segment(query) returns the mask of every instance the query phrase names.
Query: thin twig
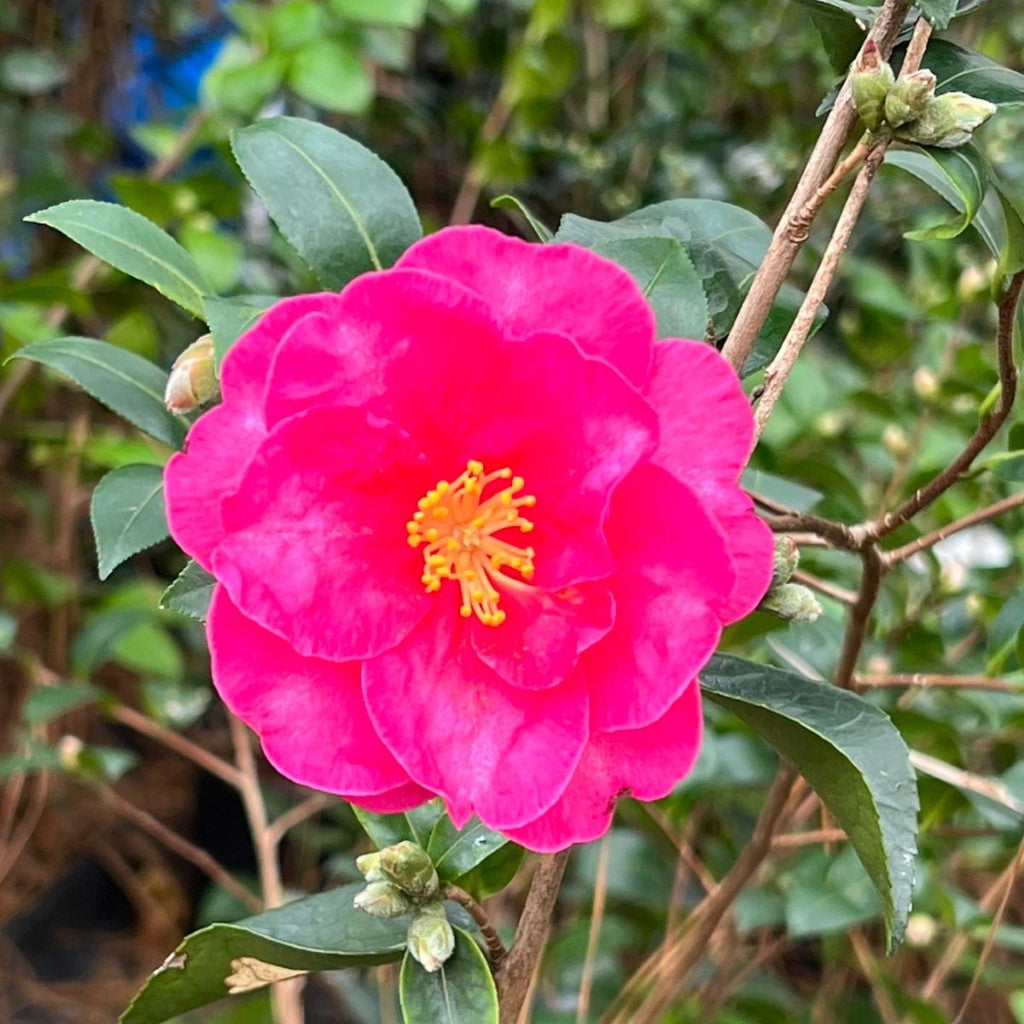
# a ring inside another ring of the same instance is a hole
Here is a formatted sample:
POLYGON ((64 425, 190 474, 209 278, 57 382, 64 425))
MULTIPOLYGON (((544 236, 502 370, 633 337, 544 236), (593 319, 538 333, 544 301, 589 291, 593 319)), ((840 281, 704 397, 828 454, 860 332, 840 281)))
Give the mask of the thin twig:
POLYGON ((269 825, 267 830, 269 839, 275 846, 280 844, 287 832, 324 809, 336 799, 327 793, 316 793, 282 814, 269 825))
POLYGON ((879 593, 884 572, 882 561, 877 549, 872 546, 862 550, 863 572, 857 599, 850 611, 834 681, 839 688, 850 688, 857 661, 866 638, 870 617, 879 593))
POLYGON ((857 594, 850 590, 815 576, 801 569, 796 569, 792 577, 793 581, 803 584, 845 605, 852 605, 856 602, 857 594))
POLYGON ((496 976, 500 1000, 500 1024, 516 1024, 530 988, 531 980, 543 952, 562 879, 568 862, 569 851, 565 850, 558 853, 541 856, 534 874, 512 946, 496 976))
POLYGON ((884 553, 883 559, 887 567, 894 566, 946 539, 956 533, 991 520, 1010 510, 1024 505, 1024 492, 1020 492, 979 510, 919 538, 901 547, 884 553))
POLYGON ((909 754, 909 761, 917 770, 957 788, 973 792, 1001 805, 1013 813, 1024 818, 1024 800, 1019 799, 1005 783, 964 770, 932 756, 912 749, 909 754))
POLYGON ((471 916, 479 929, 487 947, 488 960, 493 970, 499 967, 508 953, 501 938, 486 912, 480 904, 470 893, 455 885, 450 884, 445 887, 445 897, 461 905, 471 916))
POLYGON ((585 954, 581 975, 579 994, 577 1004, 577 1024, 585 1024, 588 1016, 595 964, 597 956, 600 933, 603 922, 607 893, 608 871, 610 855, 610 835, 606 834, 602 839, 599 848, 595 879, 593 904, 585 954))
POLYGON ((877 962, 861 929, 854 928, 849 934, 852 947, 863 977, 866 979, 871 990, 875 1005, 884 1024, 901 1024, 901 1019, 886 988, 877 962))
POLYGON ((853 685, 858 688, 896 688, 901 687, 944 688, 1015 693, 1022 692, 1020 687, 1006 681, 982 676, 917 673, 854 673, 853 685))

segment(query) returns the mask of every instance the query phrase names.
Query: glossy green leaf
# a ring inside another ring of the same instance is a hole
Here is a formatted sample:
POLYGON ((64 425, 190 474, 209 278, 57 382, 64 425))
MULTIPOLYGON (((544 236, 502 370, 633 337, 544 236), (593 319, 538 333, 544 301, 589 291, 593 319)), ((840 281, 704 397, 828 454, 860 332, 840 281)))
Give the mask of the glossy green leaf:
POLYGON ((514 842, 507 842, 492 853, 469 871, 453 880, 459 886, 472 894, 476 899, 481 900, 501 891, 509 884, 519 871, 525 855, 525 850, 514 842))
POLYGON ((658 338, 675 338, 704 339, 710 318, 701 278, 681 243, 671 238, 634 238, 613 240, 593 246, 593 250, 623 266, 634 278, 655 313, 658 338))
POLYGON ((332 38, 322 38, 308 43, 295 53, 286 78, 288 86, 301 98, 313 105, 331 111, 350 114, 364 114, 373 99, 375 91, 373 75, 357 52, 340 40, 332 38))
POLYGON ((433 799, 410 811, 400 814, 376 814, 353 806, 353 811, 364 830, 379 849, 407 840, 415 842, 425 850, 429 847, 431 834, 438 822, 444 815, 444 805, 440 799, 433 799))
POLYGON ((232 145, 238 163, 281 230, 327 288, 339 288, 361 272, 390 266, 421 234, 420 222, 409 194, 396 174, 377 156, 357 142, 327 126, 297 118, 279 117, 266 119, 232 134, 232 145))
POLYGON ((192 559, 161 596, 160 607, 164 609, 177 612, 200 621, 206 620, 216 580, 192 559))
POLYGON ((912 240, 943 240, 957 237, 971 224, 980 209, 988 187, 988 171, 984 159, 974 146, 966 145, 955 149, 935 149, 891 150, 886 154, 885 164, 904 170, 918 178, 957 210, 958 216, 935 226, 906 232, 905 237, 912 240))
POLYGON ((132 464, 111 471, 99 482, 92 495, 90 517, 98 554, 98 571, 100 579, 106 579, 114 568, 136 553, 165 539, 169 535, 164 504, 162 467, 149 464, 132 464))
POLYGON ((106 262, 132 277, 152 286, 168 298, 198 317, 203 315, 202 297, 212 290, 193 258, 171 237, 141 214, 117 204, 87 200, 73 200, 47 208, 24 219, 30 222, 48 225, 61 232, 106 262))
POLYGON ((353 897, 365 886, 360 882, 306 898, 231 924, 215 924, 189 935, 153 974, 120 1019, 122 1024, 157 1024, 226 996, 257 988, 271 980, 305 972, 378 964, 398 960, 404 950, 407 919, 381 920, 353 907, 353 897))
POLYGON ((549 228, 532 212, 522 200, 512 194, 503 194, 490 201, 491 208, 506 209, 513 209, 519 212, 525 219, 533 230, 539 241, 548 242, 552 240, 553 234, 549 228))
POLYGON ((989 58, 944 39, 934 39, 929 44, 924 65, 937 76, 936 92, 961 91, 999 105, 1011 105, 1024 103, 1024 74, 1010 69, 989 58))
POLYGON ((432 831, 426 848, 441 878, 446 881, 454 881, 469 872, 510 841, 507 838, 487 828, 475 817, 460 831, 456 830, 450 819, 445 814, 437 822, 432 831))
POLYGON ((860 696, 792 673, 721 654, 701 674, 702 691, 712 700, 729 709, 768 740, 809 781, 847 835, 882 899, 890 949, 902 940, 910 908, 916 851, 917 787, 907 748, 898 730, 883 711, 860 696))
POLYGON ((957 12, 958 0, 915 0, 919 12, 932 24, 935 29, 942 30, 948 27, 949 23, 957 12))
POLYGON ((214 340, 214 350, 218 365, 230 348, 246 330, 250 328, 269 307, 279 300, 274 296, 254 295, 245 295, 231 298, 207 297, 204 302, 204 316, 214 340))
POLYGON ((161 369, 139 356, 103 342, 81 337, 70 336, 62 338, 36 342, 17 351, 12 358, 27 358, 46 365, 63 373, 99 401, 154 438, 173 448, 181 446, 188 428, 188 421, 167 411, 163 399, 167 376, 161 369))
POLYGON ((456 941, 454 953, 437 972, 428 973, 408 954, 404 957, 399 982, 399 992, 404 1024, 497 1024, 499 1007, 495 984, 483 953, 467 933, 456 927, 455 932, 456 941))

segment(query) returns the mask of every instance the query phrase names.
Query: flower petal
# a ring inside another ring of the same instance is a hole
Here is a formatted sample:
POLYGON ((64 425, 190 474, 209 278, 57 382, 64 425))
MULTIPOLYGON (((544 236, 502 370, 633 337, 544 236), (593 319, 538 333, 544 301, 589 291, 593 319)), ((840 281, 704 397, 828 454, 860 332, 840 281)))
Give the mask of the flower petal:
POLYGON ((220 373, 223 402, 199 418, 190 430, 184 452, 174 455, 165 469, 165 492, 169 527, 177 543, 208 571, 212 568, 211 553, 225 533, 220 511, 221 500, 236 487, 253 453, 267 433, 263 415, 263 392, 274 352, 286 332, 303 317, 332 309, 338 297, 328 292, 285 299, 263 314, 257 323, 240 337, 225 358, 220 373))
POLYGON ((688 484, 723 528, 738 572, 734 591, 716 607, 724 623, 732 622, 752 611, 770 583, 773 541, 769 528, 754 514, 752 503, 737 482, 754 442, 752 410, 734 371, 711 346, 691 341, 670 340, 656 344, 653 370, 645 394, 659 415, 660 443, 652 461, 666 468, 672 475, 688 484))
POLYGON ((373 656, 400 641, 427 611, 428 597, 421 584, 422 556, 407 545, 405 524, 423 492, 424 462, 407 435, 395 425, 370 418, 361 410, 317 407, 279 423, 253 458, 236 493, 222 504, 227 535, 213 553, 214 572, 244 614, 290 642, 300 655, 342 661, 373 656))
POLYGON ((501 607, 508 617, 500 626, 492 627, 477 621, 470 623, 473 647, 482 661, 493 669, 508 683, 525 689, 543 689, 561 683, 576 666, 579 654, 607 634, 614 620, 614 601, 609 591, 599 584, 586 584, 552 593, 531 585, 520 583, 501 588, 501 607))
POLYGON ((639 728, 656 720, 673 704, 715 650, 722 628, 713 607, 731 593, 736 580, 725 539, 690 488, 656 466, 646 465, 637 469, 615 492, 608 527, 608 539, 620 570, 608 583, 616 599, 616 624, 606 638, 582 656, 582 662, 590 680, 592 729, 600 730, 639 728))
POLYGON ((445 798, 453 822, 460 828, 474 812, 491 828, 502 830, 533 820, 555 802, 571 776, 588 736, 587 694, 582 679, 574 676, 552 689, 532 691, 512 687, 479 661, 468 641, 465 622, 440 609, 424 621, 401 645, 364 664, 363 684, 367 707, 377 732, 415 781, 445 798))
POLYGON ((483 297, 512 331, 523 336, 538 330, 562 332, 572 337, 586 353, 606 360, 635 386, 641 386, 648 376, 655 333, 655 317, 631 276, 616 264, 574 244, 531 244, 482 226, 451 228, 424 238, 408 249, 398 262, 397 267, 419 267, 458 280, 483 297))
POLYGON ((660 719, 640 729, 598 733, 592 737, 566 790, 552 808, 525 826, 505 830, 509 837, 530 849, 541 852, 555 852, 577 842, 587 842, 602 836, 611 824, 617 798, 627 795, 646 801, 658 799, 668 794, 679 780, 689 773, 698 754, 702 732, 701 702, 698 682, 694 679, 660 719))
POLYGON ((410 779, 378 737, 367 714, 362 697, 359 662, 337 663, 301 657, 285 642, 244 616, 231 600, 225 588, 219 585, 214 592, 207 624, 215 685, 228 707, 259 734, 268 760, 284 775, 296 782, 321 790, 359 798, 387 797, 390 802, 413 799, 410 779))

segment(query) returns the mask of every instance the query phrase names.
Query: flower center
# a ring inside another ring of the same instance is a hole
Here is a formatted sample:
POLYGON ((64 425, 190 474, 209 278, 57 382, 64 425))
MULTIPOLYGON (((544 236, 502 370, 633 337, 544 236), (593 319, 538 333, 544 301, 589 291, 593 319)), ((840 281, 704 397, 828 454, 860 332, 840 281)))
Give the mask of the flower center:
POLYGON ((510 467, 486 474, 482 462, 470 459, 465 470, 455 481, 441 481, 418 502, 418 510, 407 524, 408 542, 411 547, 423 546, 424 570, 421 580, 429 594, 438 591, 444 578, 458 580, 463 601, 459 612, 464 618, 475 614, 485 625, 498 626, 505 620, 505 612, 499 609, 500 594, 496 587, 514 585, 520 582, 506 573, 510 568, 528 583, 533 578, 535 553, 532 547, 518 547, 496 536, 504 531, 515 528, 524 533, 532 532, 534 524, 520 515, 520 509, 534 507, 537 499, 531 495, 518 496, 524 486, 524 479, 513 476, 510 467), (505 487, 495 490, 497 481, 510 481, 505 487))

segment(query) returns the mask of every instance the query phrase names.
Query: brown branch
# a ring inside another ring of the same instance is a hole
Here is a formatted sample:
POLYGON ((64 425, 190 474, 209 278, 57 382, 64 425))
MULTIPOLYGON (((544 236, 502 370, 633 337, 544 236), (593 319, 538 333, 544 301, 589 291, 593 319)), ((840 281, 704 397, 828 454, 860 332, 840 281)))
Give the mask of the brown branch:
POLYGON ((901 687, 944 688, 982 690, 998 692, 1019 693, 1021 688, 1003 680, 980 676, 974 676, 920 673, 855 673, 853 677, 853 685, 858 688, 878 688, 901 687))
POLYGON ((1024 491, 1011 496, 966 516, 919 538, 901 547, 884 553, 883 558, 887 568, 897 565, 918 553, 931 547, 958 532, 991 520, 1010 510, 1024 505, 1024 491))
POLYGON ((847 589, 815 576, 801 569, 796 569, 792 577, 793 581, 800 583, 825 595, 845 605, 852 605, 856 602, 857 594, 847 589))
POLYGON ((471 916, 479 929, 487 947, 487 958, 493 970, 499 968, 508 953, 500 936, 485 910, 471 894, 456 885, 450 884, 445 887, 445 897, 461 905, 471 916))
POLYGON ((853 528, 851 532, 857 539, 877 539, 885 536, 902 526, 958 482, 1002 426, 1011 412, 1017 390, 1018 376, 1013 353, 1013 343, 1016 311, 1024 284, 1024 270, 1015 274, 999 304, 999 324, 997 334, 998 369, 1000 392, 995 408, 985 416, 961 453, 940 473, 893 512, 883 514, 878 520, 853 528))
MULTIPOLYGON (((850 88, 847 80, 840 91, 786 210, 777 226, 771 243, 731 329, 722 354, 737 371, 747 359, 776 298, 786 279, 803 243, 790 236, 791 224, 835 169, 840 153, 856 123, 857 115, 850 98, 850 88)), ((868 38, 874 42, 883 57, 888 57, 911 5, 907 0, 885 0, 868 38)))
POLYGON ((870 617, 879 593, 884 572, 881 556, 874 546, 862 550, 863 572, 856 602, 850 610, 841 651, 834 680, 835 685, 841 688, 850 688, 858 658, 866 638, 870 617))
POLYGON ((773 532, 780 533, 809 532, 827 540, 833 546, 843 550, 856 551, 861 549, 865 542, 863 538, 854 538, 850 527, 845 524, 808 513, 762 516, 773 532))
POLYGON ((263 907, 258 897, 234 878, 223 866, 204 850, 196 846, 151 815, 122 797, 111 786, 103 784, 98 788, 104 801, 123 817, 148 833, 168 848, 199 869, 253 912, 259 912, 263 907))
POLYGON ((600 933, 603 922, 607 893, 608 871, 610 852, 610 834, 606 834, 601 841, 598 855, 594 891, 594 897, 577 1004, 577 1024, 585 1024, 588 1017, 595 962, 597 956, 600 933))
POLYGON ((556 901, 570 852, 565 850, 558 853, 541 856, 535 871, 511 949, 496 975, 500 1001, 500 1024, 516 1024, 530 988, 531 980, 544 949, 556 901))
POLYGON ((331 804, 335 798, 325 793, 316 793, 283 813, 268 826, 268 837, 275 846, 279 845, 289 830, 313 816, 331 804))

